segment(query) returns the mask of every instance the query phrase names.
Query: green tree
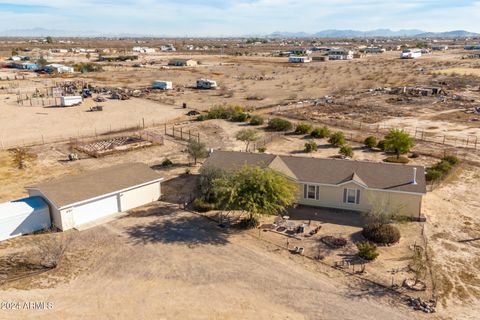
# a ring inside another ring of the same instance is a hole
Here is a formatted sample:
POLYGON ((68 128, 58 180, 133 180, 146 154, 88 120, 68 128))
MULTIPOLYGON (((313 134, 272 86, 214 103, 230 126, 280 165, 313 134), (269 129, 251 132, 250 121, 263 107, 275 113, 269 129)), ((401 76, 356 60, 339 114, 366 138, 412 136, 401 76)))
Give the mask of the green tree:
POLYGON ((314 141, 310 141, 306 143, 305 143, 304 147, 304 151, 308 153, 310 153, 316 151, 317 151, 318 147, 316 143, 314 141))
POLYGON ((369 148, 373 148, 377 146, 377 140, 375 136, 368 136, 364 141, 365 146, 369 148))
POLYGON ((312 131, 312 127, 310 124, 304 123, 300 123, 296 125, 295 132, 293 133, 298 134, 308 134, 312 131))
POLYGON ((415 144, 415 140, 406 132, 403 130, 395 129, 391 129, 389 133, 385 136, 384 143, 384 147, 385 151, 389 151, 395 153, 398 159, 402 153, 403 154, 408 153, 415 144))
POLYGON ((291 122, 287 120, 280 118, 274 118, 270 120, 268 124, 268 129, 275 131, 287 131, 291 130, 293 126, 291 122))
POLYGON ((311 136, 315 138, 325 138, 329 137, 331 133, 330 132, 329 128, 326 126, 322 126, 324 127, 316 128, 311 132, 311 136))
POLYGON ((344 133, 339 131, 332 134, 331 135, 328 141, 328 142, 334 146, 339 147, 340 147, 346 144, 346 139, 344 133))
POLYGON ((197 164, 197 160, 200 159, 205 158, 208 156, 208 152, 204 143, 198 142, 193 140, 188 143, 187 147, 187 151, 189 155, 193 158, 194 162, 194 164, 197 164))
POLYGON ((236 139, 245 143, 246 148, 245 151, 247 152, 249 148, 250 143, 258 140, 259 138, 257 131, 253 129, 243 129, 236 133, 236 139))
POLYGON ((87 53, 86 56, 87 59, 90 59, 91 58, 91 54, 89 53, 87 53))
POLYGON ((298 186, 283 175, 270 169, 263 169, 258 167, 244 166, 243 168, 224 177, 213 181, 214 191, 219 202, 219 207, 225 210, 240 210, 246 212, 248 216, 248 220, 255 223, 260 215, 276 215, 283 212, 295 202, 298 191, 298 186))
POLYGON ((346 145, 345 145, 341 147, 339 151, 339 154, 343 155, 343 156, 352 158, 353 156, 353 150, 350 146, 346 145))
POLYGON ((53 43, 53 38, 51 36, 47 36, 46 38, 46 42, 50 44, 53 43))
POLYGON ((257 125, 261 125, 264 123, 264 119, 261 116, 255 115, 251 117, 250 121, 250 125, 257 126, 257 125))

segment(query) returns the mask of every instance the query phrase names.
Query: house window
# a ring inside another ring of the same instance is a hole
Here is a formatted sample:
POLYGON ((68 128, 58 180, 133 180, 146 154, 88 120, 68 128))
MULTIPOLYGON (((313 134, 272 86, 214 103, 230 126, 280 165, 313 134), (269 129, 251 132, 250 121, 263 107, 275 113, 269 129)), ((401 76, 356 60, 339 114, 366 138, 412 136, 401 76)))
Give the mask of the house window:
POLYGON ((319 186, 317 185, 306 185, 305 183, 304 188, 304 198, 307 199, 311 199, 318 200, 319 198, 319 186))
POLYGON ((356 189, 344 189, 344 203, 353 204, 359 204, 360 194, 360 190, 356 189))

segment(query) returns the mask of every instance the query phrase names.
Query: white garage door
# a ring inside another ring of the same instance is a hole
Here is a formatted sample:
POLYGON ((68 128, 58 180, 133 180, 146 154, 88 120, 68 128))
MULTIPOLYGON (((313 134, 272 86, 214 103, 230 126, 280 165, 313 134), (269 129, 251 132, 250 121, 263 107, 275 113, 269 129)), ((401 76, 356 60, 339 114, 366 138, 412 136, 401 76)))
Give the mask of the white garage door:
POLYGON ((73 207, 72 214, 75 227, 76 226, 96 220, 113 214, 119 212, 117 197, 117 195, 106 197, 107 198, 98 199, 89 203, 73 207))

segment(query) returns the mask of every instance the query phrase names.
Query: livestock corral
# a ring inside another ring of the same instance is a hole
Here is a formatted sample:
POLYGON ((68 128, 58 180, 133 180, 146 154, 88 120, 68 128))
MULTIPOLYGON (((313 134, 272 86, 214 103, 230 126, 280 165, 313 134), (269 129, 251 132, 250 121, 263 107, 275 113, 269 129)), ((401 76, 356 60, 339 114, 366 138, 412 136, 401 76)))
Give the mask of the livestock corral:
MULTIPOLYGON (((186 49, 185 39, 149 40, 145 45, 158 47, 168 41, 178 51, 132 52, 136 42, 130 39, 72 39, 70 46, 90 48, 91 53, 54 49, 43 43, 27 53, 52 63, 76 67, 73 73, 49 73, 0 68, 0 202, 27 196, 24 187, 43 181, 128 162, 143 162, 162 175, 162 202, 97 228, 67 233, 75 239, 61 268, 30 276, 28 270, 16 270, 23 278, 2 282, 2 268, 15 275, 15 260, 28 269, 29 260, 11 258, 23 249, 41 250, 33 235, 8 240, 0 245, 1 254, 9 257, 0 268, 0 288, 2 296, 36 298, 45 293, 57 302, 68 292, 65 302, 58 302, 58 313, 65 316, 73 298, 105 293, 117 304, 126 300, 117 293, 130 290, 139 294, 160 284, 166 293, 179 290, 186 295, 184 302, 173 302, 163 310, 185 315, 186 304, 205 318, 229 318, 232 311, 256 318, 255 310, 260 310, 265 318, 276 310, 291 318, 318 318, 319 312, 314 305, 325 294, 330 304, 345 306, 355 296, 355 305, 369 315, 395 319, 420 318, 425 316, 397 306, 407 298, 433 301, 440 319, 471 319, 471 310, 477 310, 480 302, 478 225, 480 148, 480 93, 479 62, 458 45, 447 51, 433 52, 411 60, 399 59, 400 51, 390 50, 380 54, 357 54, 356 58, 345 60, 314 59, 307 63, 289 63, 288 57, 277 53, 298 47, 294 41, 271 40, 255 46, 244 39, 218 39, 192 40, 192 49, 186 49), (226 228, 215 214, 202 216, 190 211, 189 201, 198 193, 196 181, 202 159, 193 158, 187 149, 192 141, 203 143, 208 154, 216 149, 270 153, 308 157, 338 158, 340 148, 331 144, 327 137, 317 137, 294 130, 299 123, 315 128, 326 126, 330 132, 343 132, 354 160, 381 162, 392 156, 388 151, 365 147, 364 139, 372 135, 379 141, 393 128, 403 129, 417 142, 404 158, 412 164, 431 168, 445 156, 457 156, 461 161, 442 182, 429 183, 423 206, 426 222, 400 221, 402 237, 399 243, 380 248, 380 258, 374 262, 356 264, 356 241, 361 238, 361 218, 327 212, 311 223, 304 213, 310 209, 299 208, 280 221, 264 219, 262 228, 244 233, 226 228), (423 291, 410 290, 404 283, 413 275, 412 256, 421 251, 428 258, 423 291), (221 309, 206 308, 198 298, 205 287, 221 290, 212 299, 221 309), (283 132, 272 131, 268 122, 277 117, 292 122, 292 128, 283 132), (219 110, 234 110, 244 117, 213 116, 208 112, 215 107, 219 110), (236 134, 248 127, 257 135, 245 144, 236 134), (306 239, 297 239, 292 231, 298 224, 312 234, 306 239), (230 287, 233 278, 229 268, 244 276, 230 287), (298 296, 310 296, 314 290, 315 295, 295 306, 298 296), (153 89, 154 82, 169 83, 162 89, 153 89), (258 269, 253 272, 244 272, 252 262, 258 269), (308 143, 316 145, 313 152, 305 151, 308 143), (241 262, 233 267, 230 255, 241 262), (71 284, 71 289, 60 285, 62 281, 71 284), (65 102, 66 96, 74 100, 71 105, 65 102), (157 259, 167 251, 167 259, 157 259)), ((0 51, 6 57, 14 44, 0 41, 0 51)), ((59 234, 45 230, 40 237, 58 241, 59 234)), ((155 292, 154 299, 165 299, 169 294, 155 292)), ((19 39, 14 48, 32 45, 19 39)), ((343 46, 353 49, 363 43, 351 43, 343 46)), ((341 315, 354 316, 343 308, 341 315)), ((415 307, 419 300, 407 300, 415 307)), ((105 302, 99 308, 112 306, 105 302)))

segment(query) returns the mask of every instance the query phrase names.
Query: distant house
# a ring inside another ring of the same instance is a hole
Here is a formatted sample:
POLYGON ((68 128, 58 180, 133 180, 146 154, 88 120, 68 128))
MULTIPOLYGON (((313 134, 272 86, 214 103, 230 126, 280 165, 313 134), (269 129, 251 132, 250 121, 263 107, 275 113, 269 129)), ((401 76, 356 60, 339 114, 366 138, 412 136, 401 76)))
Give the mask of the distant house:
POLYGON ((196 83, 196 88, 199 89, 215 89, 217 88, 217 84, 216 81, 207 79, 198 79, 196 83))
POLYGON ((380 203, 397 212, 399 215, 421 220, 422 202, 423 197, 426 193, 425 171, 423 166, 402 165, 361 161, 285 156, 261 153, 253 153, 222 151, 214 151, 203 165, 205 167, 212 167, 227 171, 235 171, 246 165, 272 169, 279 172, 299 184, 298 204, 362 212, 370 210, 375 204, 380 203))
POLYGON ((59 64, 48 64, 50 65, 46 65, 44 69, 48 72, 51 73, 73 73, 75 68, 67 66, 59 64))
POLYGON ((344 49, 331 49, 328 53, 329 60, 352 60, 354 57, 354 53, 352 50, 344 49))
POLYGON ((68 51, 67 49, 63 49, 59 48, 60 49, 53 48, 55 49, 50 49, 50 52, 55 53, 67 53, 68 51))
MULTIPOLYGON (((160 50, 164 52, 175 51, 176 51, 176 49, 173 44, 166 44, 168 45, 164 45, 160 47, 160 50)), ((189 50, 192 50, 193 48, 193 47, 192 45, 192 49, 189 50)))
POLYGON ((312 61, 312 59, 310 57, 306 56, 290 56, 288 61, 291 63, 307 63, 312 61))
POLYGON ((432 45, 432 50, 435 51, 445 51, 449 49, 448 45, 438 44, 436 45, 432 45))
POLYGON ((39 68, 39 66, 37 64, 33 63, 28 63, 14 62, 8 65, 12 68, 20 69, 33 70, 38 70, 39 68))
POLYGON ((361 51, 368 54, 377 54, 384 53, 386 50, 384 48, 378 47, 365 47, 367 48, 363 48, 361 51))
POLYGON ((198 64, 199 63, 195 60, 191 59, 173 59, 168 62, 169 67, 170 66, 183 66, 181 67, 188 66, 197 66, 198 64))
POLYGON ((312 52, 312 50, 304 48, 296 48, 291 50, 290 49, 290 54, 295 56, 306 55, 310 55, 312 52))
POLYGON ((400 55, 401 60, 402 59, 414 59, 418 58, 422 56, 422 52, 421 49, 404 49, 400 55))
POLYGON ((155 89, 165 90, 169 90, 173 89, 173 85, 171 81, 169 81, 155 80, 152 85, 152 88, 155 89))
POLYGON ((140 47, 136 46, 138 47, 133 47, 132 50, 133 52, 144 53, 155 53, 155 49, 153 48, 144 47, 140 47))
POLYGON ((476 44, 478 45, 468 45, 464 46, 464 49, 467 50, 480 50, 480 44, 476 44))

